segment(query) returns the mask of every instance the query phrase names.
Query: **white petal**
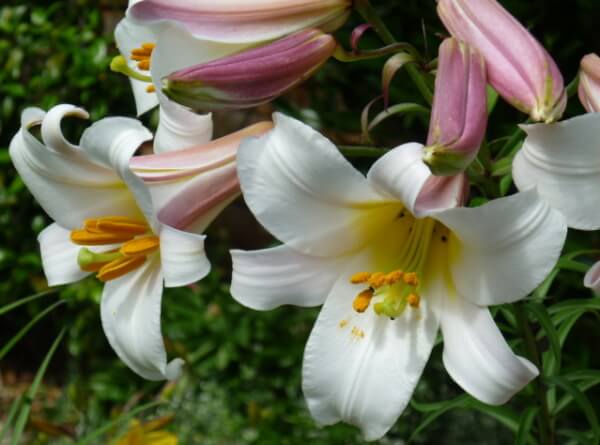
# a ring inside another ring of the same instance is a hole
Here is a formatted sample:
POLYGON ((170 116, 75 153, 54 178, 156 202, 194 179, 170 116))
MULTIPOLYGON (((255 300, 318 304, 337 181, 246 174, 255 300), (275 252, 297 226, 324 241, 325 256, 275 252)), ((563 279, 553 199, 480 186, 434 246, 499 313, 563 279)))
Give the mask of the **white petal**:
POLYGON ((233 272, 230 292, 237 301, 246 306, 256 310, 269 310, 284 305, 294 305, 304 307, 318 306, 322 304, 340 275, 347 262, 347 258, 326 259, 304 255, 284 245, 278 247, 249 252, 238 250, 231 251, 233 263, 233 272))
POLYGON ((81 138, 81 149, 92 159, 117 172, 121 179, 126 183, 138 206, 149 222, 153 223, 154 215, 150 194, 142 181, 129 169, 129 161, 140 146, 146 141, 152 139, 152 134, 138 121, 134 119, 118 117, 112 117, 103 119, 95 123, 85 130, 81 138))
POLYGON ((82 279, 90 273, 81 270, 77 261, 78 254, 81 246, 76 245, 70 241, 70 231, 65 229, 54 223, 44 229, 38 236, 38 241, 40 245, 41 257, 44 271, 49 286, 54 286, 76 282, 82 279))
POLYGON ((210 263, 205 255, 204 244, 205 236, 182 231, 163 225, 160 232, 160 243, 161 265, 166 287, 175 287, 187 285, 195 282, 205 277, 210 271, 210 263))
POLYGON ((151 380, 172 380, 179 376, 183 362, 180 358, 167 364, 166 353, 161 332, 161 302, 163 289, 162 276, 158 256, 150 260, 140 268, 118 279, 106 282, 101 302, 101 315, 104 331, 109 342, 117 354, 131 369, 144 378, 151 380))
MULTIPOLYGON (((366 440, 374 440, 384 435, 393 425, 406 406, 421 375, 434 343, 439 323, 430 308, 430 302, 424 298, 419 310, 410 309, 395 320, 377 316, 371 308, 361 315, 352 310, 352 301, 360 289, 348 283, 348 276, 342 275, 327 299, 314 327, 306 347, 303 369, 303 390, 311 413, 319 424, 328 425, 342 420, 360 427, 366 440)), ((357 263, 351 270, 372 270, 357 263)))
POLYGON ((441 326, 444 342, 443 361, 446 369, 453 379, 467 392, 482 402, 494 405, 502 404, 506 402, 539 374, 537 368, 527 360, 514 354, 506 342, 487 309, 473 304, 458 295, 445 299, 441 317, 441 326))
POLYGON ((564 214, 570 227, 583 230, 595 230, 600 228, 600 194, 597 189, 600 182, 600 112, 579 116, 569 120, 549 125, 542 124, 523 127, 528 134, 521 151, 517 155, 513 163, 513 176, 517 187, 521 190, 537 187, 539 194, 553 206, 564 214))
POLYGON ((180 150, 209 142, 212 138, 213 126, 211 114, 200 115, 189 111, 176 103, 169 100, 160 92, 158 92, 161 104, 158 129, 157 129, 154 141, 154 153, 161 153, 171 151, 180 150))
POLYGON ((326 257, 352 252, 362 247, 386 225, 393 221, 399 210, 399 205, 395 202, 386 201, 370 187, 365 177, 344 158, 333 144, 314 130, 300 122, 277 113, 274 117, 275 129, 260 138, 247 139, 241 144, 238 156, 238 173, 245 200, 256 217, 273 235, 294 249, 306 254, 326 257))
POLYGON ((566 237, 567 229, 563 216, 541 200, 535 189, 505 198, 498 199, 480 207, 451 209, 438 214, 436 218, 447 226, 452 232, 449 242, 452 278, 459 292, 475 304, 490 305, 512 302, 524 297, 543 281, 555 265, 559 257, 566 237))
POLYGON ((416 143, 408 143, 395 148, 387 153, 376 161, 368 172, 368 180, 373 186, 386 195, 401 202, 414 216, 423 216, 415 208, 418 196, 432 174, 430 170, 422 160, 423 156, 423 145, 416 143))
POLYGON ((584 286, 593 290, 597 293, 600 292, 600 262, 597 262, 589 269, 584 278, 584 286))
POLYGON ((10 156, 22 179, 36 199, 47 213, 65 229, 74 229, 81 226, 83 219, 108 215, 119 215, 136 217, 140 214, 131 195, 117 174, 111 169, 92 161, 81 149, 67 142, 62 135, 60 128, 61 119, 65 116, 87 117, 87 113, 77 107, 60 105, 52 109, 46 115, 40 109, 27 109, 22 116, 22 128, 14 137, 10 144, 10 156), (52 147, 45 146, 30 133, 29 129, 38 124, 43 126, 42 136, 52 147))
MULTIPOLYGON (((115 30, 115 40, 118 48, 122 55, 127 61, 131 69, 138 72, 143 75, 149 76, 150 72, 138 70, 137 63, 130 58, 132 50, 140 47, 144 43, 156 43, 157 38, 154 32, 151 28, 140 25, 126 17, 120 21, 115 30)), ((131 85, 135 100, 137 112, 138 116, 146 112, 155 107, 158 103, 158 99, 156 93, 149 93, 145 90, 150 84, 136 79, 130 78, 131 85)))

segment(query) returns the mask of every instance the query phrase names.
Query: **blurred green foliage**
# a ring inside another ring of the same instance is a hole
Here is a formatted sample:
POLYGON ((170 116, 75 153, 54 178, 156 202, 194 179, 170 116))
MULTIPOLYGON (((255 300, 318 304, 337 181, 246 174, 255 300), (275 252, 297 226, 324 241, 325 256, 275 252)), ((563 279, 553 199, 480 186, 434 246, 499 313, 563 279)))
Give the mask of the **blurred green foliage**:
MULTIPOLYGON (((175 413, 175 420, 169 428, 178 434, 181 444, 362 444, 358 430, 343 424, 320 430, 310 418, 301 395, 300 374, 303 348, 318 310, 286 308, 264 313, 245 310, 230 298, 227 287, 230 271, 228 247, 263 247, 268 240, 239 201, 210 229, 208 251, 215 267, 211 276, 193 287, 166 291, 163 302, 163 329, 170 355, 180 355, 188 362, 184 378, 175 385, 146 382, 134 375, 116 357, 105 340, 100 324, 98 306, 101 288, 92 278, 18 309, 0 320, 0 346, 33 317, 58 298, 68 302, 38 324, 1 363, 0 420, 12 400, 26 387, 62 326, 67 328, 67 338, 53 360, 35 404, 24 444, 74 444, 69 435, 82 438, 141 404, 159 399, 165 404, 145 411, 141 417, 175 413)), ((111 32, 127 5, 121 1, 64 0, 27 2, 3 1, 0 13, 0 306, 46 288, 39 260, 36 236, 50 221, 25 188, 9 162, 8 143, 18 129, 20 112, 29 105, 46 109, 58 103, 73 103, 88 109, 93 121, 108 114, 135 115, 134 105, 127 80, 107 70, 111 59, 116 53, 111 32)), ((360 143, 360 114, 364 106, 380 93, 380 72, 383 60, 344 65, 332 61, 303 87, 276 102, 275 107, 308 121, 342 144, 360 143)), ((575 75, 580 57, 600 46, 596 22, 600 14, 598 0, 579 0, 568 3, 556 0, 502 1, 542 39, 557 60, 568 80, 575 75)), ((512 412, 518 420, 534 390, 528 388, 505 409, 487 410, 466 402, 434 422, 415 439, 415 443, 446 444, 504 444, 513 442, 513 434, 506 426, 512 412)), ((434 1, 417 0, 382 0, 374 2, 398 39, 409 41, 433 59, 443 29, 435 15, 434 1)), ((600 365, 593 350, 600 336, 597 320, 587 315, 580 320, 563 353, 567 371, 600 365)), ((438 345, 416 392, 415 401, 430 402, 448 400, 463 394, 444 372, 438 345)), ((376 144, 389 146, 410 140, 424 140, 427 122, 417 117, 390 119, 373 134, 376 144)), ((565 298, 590 296, 581 289, 581 273, 567 271, 551 289, 551 303, 565 298)), ((381 443, 401 444, 427 415, 410 406, 394 429, 381 443)), ((510 132, 524 117, 504 104, 499 104, 490 123, 490 136, 497 137, 510 132)), ((394 81, 391 93, 392 102, 422 101, 406 75, 401 72, 394 81)), ((599 245, 596 235, 573 234, 569 249, 599 245)), ((564 410, 561 421, 574 430, 586 425, 577 411, 564 410)), ((93 443, 105 444, 128 428, 124 421, 93 443)), ((502 313, 498 318, 509 338, 518 338, 518 331, 502 313)), ((360 18, 354 17, 337 35, 344 44, 360 18)), ((249 118, 217 115, 215 120, 226 128, 232 120, 249 118)), ((371 48, 381 44, 369 32, 361 44, 371 48)), ((571 102, 571 113, 582 112, 575 100, 571 102)), ((521 341, 515 339, 513 346, 523 354, 521 341)), ((591 392, 592 401, 600 403, 599 394, 591 392)))

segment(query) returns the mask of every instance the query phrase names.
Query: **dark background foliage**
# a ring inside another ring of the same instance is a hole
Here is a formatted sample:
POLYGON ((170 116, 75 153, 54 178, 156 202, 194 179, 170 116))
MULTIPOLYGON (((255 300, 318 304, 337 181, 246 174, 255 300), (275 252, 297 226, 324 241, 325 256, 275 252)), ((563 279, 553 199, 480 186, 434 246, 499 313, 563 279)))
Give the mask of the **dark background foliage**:
MULTIPOLYGON (((169 353, 186 358, 186 375, 175 385, 145 382, 129 371, 115 356, 102 334, 98 310, 100 287, 93 279, 62 289, 0 318, 0 346, 37 314, 59 298, 66 302, 35 326, 0 364, 0 421, 12 401, 26 389, 48 349, 62 327, 67 327, 67 335, 53 360, 34 405, 25 443, 73 443, 69 435, 81 437, 147 401, 164 400, 165 404, 139 415, 176 414, 170 429, 178 434, 181 444, 362 444, 357 429, 342 425, 320 430, 310 419, 300 393, 300 372, 303 348, 318 310, 287 308, 259 314, 242 308, 228 296, 229 262, 228 247, 257 248, 272 242, 239 201, 229 208, 210 228, 208 251, 214 266, 212 275, 193 287, 166 291, 163 306, 163 327, 169 353)), ((51 221, 31 197, 11 165, 7 150, 11 137, 18 131, 21 111, 29 105, 46 109, 58 103, 74 103, 89 110, 92 121, 108 115, 136 115, 128 81, 107 68, 116 51, 111 33, 126 7, 123 1, 62 0, 18 2, 4 0, 0 6, 0 306, 47 288, 40 266, 36 236, 51 221)), ((343 145, 361 144, 360 115, 364 105, 380 94, 380 75, 383 59, 346 65, 332 60, 310 81, 270 105, 255 110, 215 115, 217 135, 280 110, 301 118, 343 145)), ((575 76, 581 56, 600 49, 598 0, 548 1, 504 0, 503 4, 531 29, 555 57, 568 82, 575 76)), ((506 408, 490 410, 478 405, 458 404, 417 435, 414 443, 511 444, 510 413, 521 416, 531 403, 532 388, 528 388, 506 408)), ((433 59, 444 31, 431 0, 373 0, 385 21, 398 40, 408 41, 433 59)), ((598 319, 588 314, 579 321, 564 350, 565 367, 575 369, 600 365, 595 352, 600 336, 598 319)), ((444 372, 438 345, 414 397, 417 402, 435 402, 451 399, 463 394, 444 372)), ((410 140, 425 140, 428 122, 418 117, 391 117, 372 134, 376 145, 391 147, 410 140)), ((416 404, 409 408, 383 443, 402 443, 431 413, 416 404)), ((489 139, 509 134, 524 117, 503 103, 498 105, 490 122, 489 139)), ((580 285, 582 274, 567 271, 551 289, 550 299, 590 296, 580 285)), ((392 102, 423 102, 406 74, 398 73, 391 91, 392 102)), ((569 429, 585 428, 586 423, 577 410, 565 410, 560 419, 569 429)), ((572 248, 598 245, 595 235, 574 234, 569 241, 572 248)), ((347 46, 350 32, 361 20, 356 14, 335 36, 347 46)), ((94 443, 109 443, 127 423, 109 429, 108 436, 94 443)), ((373 48, 382 44, 368 32, 361 45, 373 48)), ((499 315, 509 339, 518 337, 513 327, 499 315)), ((76 141, 81 123, 66 128, 76 141)), ((575 99, 568 108, 571 115, 582 111, 575 99)), ((151 128, 157 121, 152 113, 142 119, 151 128)), ((594 404, 600 403, 600 394, 587 393, 594 404)), ((516 339, 513 346, 522 352, 522 344, 516 339)))

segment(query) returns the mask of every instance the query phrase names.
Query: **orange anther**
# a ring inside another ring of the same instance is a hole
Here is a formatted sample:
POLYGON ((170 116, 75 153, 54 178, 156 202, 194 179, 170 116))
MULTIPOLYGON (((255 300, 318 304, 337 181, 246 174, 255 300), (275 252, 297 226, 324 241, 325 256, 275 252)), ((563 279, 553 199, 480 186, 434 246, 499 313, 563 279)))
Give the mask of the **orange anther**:
POLYGON ((121 233, 135 235, 141 235, 149 231, 149 229, 146 223, 129 218, 123 217, 104 217, 106 218, 101 218, 96 221, 96 229, 103 231, 101 232, 117 233, 121 233))
POLYGON ((391 285, 396 283, 401 280, 403 276, 403 272, 399 270, 397 270, 391 272, 387 274, 385 278, 386 284, 391 285))
POLYGON ((411 294, 408 295, 407 300, 408 305, 415 309, 418 309, 420 304, 420 297, 416 294, 411 293, 411 294))
POLYGON ((156 90, 155 86, 152 84, 151 84, 147 86, 146 91, 148 93, 154 93, 156 90))
POLYGON ((414 286, 418 286, 419 281, 417 273, 412 272, 410 273, 405 273, 403 277, 404 281, 407 285, 414 286))
POLYGON ((136 269, 143 265, 146 260, 146 256, 136 256, 132 257, 125 257, 111 262, 102 267, 96 276, 101 281, 105 282, 119 278, 136 269))
POLYGON ((369 306, 374 293, 373 289, 366 289, 357 295, 353 302, 353 309, 357 312, 362 313, 366 311, 369 306))
POLYGON ((359 284, 368 282, 368 281, 371 276, 372 275, 368 272, 359 272, 355 274, 350 278, 350 283, 355 284, 359 284))
POLYGON ((72 230, 70 236, 70 238, 73 243, 84 246, 91 246, 122 243, 131 239, 135 236, 128 233, 119 233, 99 232, 95 231, 93 232, 85 230, 72 230))
POLYGON ((374 272, 370 277, 368 281, 369 285, 374 288, 378 288, 386 284, 386 276, 384 273, 380 272, 374 272))
POLYGON ((120 253, 126 256, 131 256, 146 255, 158 249, 160 242, 158 236, 145 236, 147 237, 136 238, 123 244, 120 249, 120 253))

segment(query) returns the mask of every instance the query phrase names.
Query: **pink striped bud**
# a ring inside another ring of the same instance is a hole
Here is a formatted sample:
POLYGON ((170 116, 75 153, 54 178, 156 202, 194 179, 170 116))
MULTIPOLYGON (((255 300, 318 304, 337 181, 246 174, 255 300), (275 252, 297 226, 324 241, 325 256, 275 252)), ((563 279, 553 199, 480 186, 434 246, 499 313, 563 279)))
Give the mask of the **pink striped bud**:
POLYGON ((581 64, 580 80, 578 92, 581 103, 588 112, 600 112, 600 57, 595 54, 588 54, 582 59, 581 64))
POLYGON ((479 53, 468 45, 455 39, 451 38, 445 40, 439 48, 439 66, 436 79, 434 100, 424 161, 428 164, 435 175, 442 176, 451 176, 462 172, 474 159, 485 136, 487 125, 487 100, 485 62, 479 53))
POLYGON ((146 23, 168 20, 178 22, 194 35, 208 40, 231 43, 252 43, 276 39, 307 28, 318 28, 326 32, 333 31, 343 24, 350 14, 352 4, 352 0, 182 0, 142 0, 131 6, 128 13, 132 19, 146 23))
POLYGON ((333 53, 336 47, 334 38, 317 30, 305 30, 264 46, 202 64, 179 70, 163 79, 163 92, 172 100, 197 111, 247 108, 271 101, 312 75, 333 53))
POLYGON ((489 82, 502 97, 518 109, 529 114, 533 120, 549 123, 560 119, 566 106, 567 97, 565 92, 563 78, 553 59, 535 38, 507 11, 496 0, 438 0, 438 13, 442 21, 453 36, 468 43, 480 51, 486 61, 489 82))

